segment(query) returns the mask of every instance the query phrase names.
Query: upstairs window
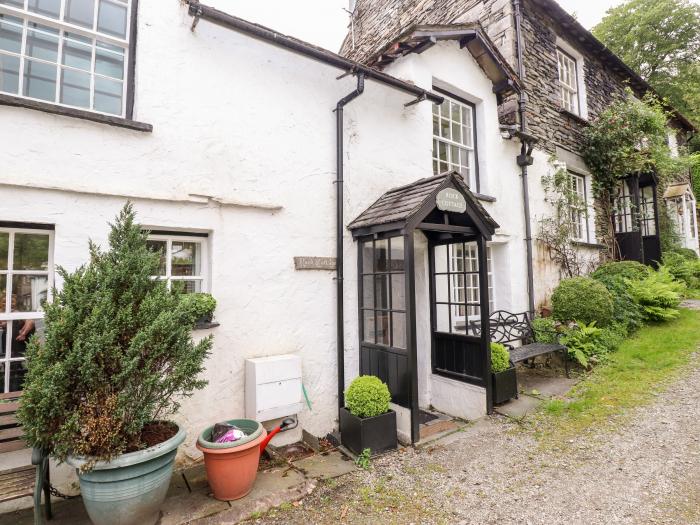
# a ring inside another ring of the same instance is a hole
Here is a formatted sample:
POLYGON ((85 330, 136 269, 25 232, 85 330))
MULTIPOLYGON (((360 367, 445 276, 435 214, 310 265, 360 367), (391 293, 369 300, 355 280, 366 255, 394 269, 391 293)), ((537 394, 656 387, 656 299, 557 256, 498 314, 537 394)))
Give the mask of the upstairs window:
POLYGON ((126 106, 129 56, 132 52, 130 35, 132 19, 131 14, 137 0, 0 0, 0 92, 55 104, 123 117, 129 117, 126 106))
POLYGON ((458 101, 446 96, 444 102, 440 105, 433 105, 433 171, 435 175, 451 171, 459 172, 473 191, 479 192, 475 142, 475 123, 474 106, 464 101, 458 101))
POLYGON ((577 66, 576 59, 558 47, 557 51, 559 80, 561 104, 563 109, 577 115, 580 115, 579 104, 579 95, 577 66))
POLYGON ((154 278, 167 281, 168 288, 179 287, 185 293, 209 292, 209 288, 207 276, 208 258, 208 239, 206 234, 190 234, 177 232, 172 234, 166 233, 151 234, 148 238, 148 246, 152 251, 160 253, 161 261, 158 273, 154 278))

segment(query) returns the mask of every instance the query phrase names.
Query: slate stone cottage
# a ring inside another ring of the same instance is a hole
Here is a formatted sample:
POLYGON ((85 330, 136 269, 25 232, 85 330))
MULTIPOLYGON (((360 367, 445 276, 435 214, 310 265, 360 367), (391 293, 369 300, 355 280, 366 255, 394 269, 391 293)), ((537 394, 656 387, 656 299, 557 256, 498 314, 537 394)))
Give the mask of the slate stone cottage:
MULTIPOLYGON (((359 371, 379 374, 392 388, 402 440, 419 440, 418 408, 430 406, 456 416, 474 418, 490 409, 486 341, 469 331, 472 323, 496 309, 527 311, 539 306, 560 276, 531 239, 539 215, 546 212, 540 178, 551 171, 550 154, 565 163, 590 206, 578 211, 581 250, 596 251, 590 176, 577 153, 581 130, 627 81, 639 94, 649 87, 553 2, 541 0, 441 1, 359 0, 353 10, 351 28, 339 55, 226 14, 226 2, 107 0, 0 0, 0 135, 4 144, 0 174, 0 327, 0 392, 22 389, 24 344, 17 337, 27 325, 42 334, 41 303, 59 283, 56 264, 73 270, 87 259, 87 239, 105 243, 108 223, 127 198, 134 202, 140 222, 167 256, 162 280, 185 282, 189 290, 212 292, 219 304, 215 316, 219 325, 195 334, 215 333, 215 347, 207 368, 208 387, 185 402, 179 418, 190 433, 180 461, 196 460, 195 433, 213 421, 247 414, 269 420, 296 413, 300 430, 279 437, 298 440, 302 428, 319 437, 334 429, 343 388, 359 371), (274 383, 285 387, 267 392, 246 370, 277 370, 274 383), (440 361, 442 343, 460 355, 459 364, 440 361)), ((0 470, 27 462, 27 449, 0 453, 0 470)), ((694 127, 678 114, 672 139, 682 141, 694 127)), ((687 245, 697 249, 696 224, 685 222, 687 245)), ((53 480, 67 490, 72 473, 59 469, 53 480)), ((641 189, 634 195, 659 199, 641 189)))

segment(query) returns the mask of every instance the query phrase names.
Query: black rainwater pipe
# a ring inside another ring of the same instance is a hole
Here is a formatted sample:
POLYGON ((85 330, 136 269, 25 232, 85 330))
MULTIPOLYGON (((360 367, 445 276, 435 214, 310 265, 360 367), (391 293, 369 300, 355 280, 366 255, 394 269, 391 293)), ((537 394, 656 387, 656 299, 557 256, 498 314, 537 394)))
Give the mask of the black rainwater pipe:
MULTIPOLYGON (((519 90, 518 106, 520 125, 522 147, 521 154, 518 158, 518 164, 521 168, 523 198, 527 268, 528 309, 532 316, 535 310, 534 295, 533 256, 531 222, 528 181, 528 166, 532 161, 526 153, 529 147, 525 141, 528 131, 526 108, 527 98, 524 88, 519 90)), ((518 74, 521 81, 524 82, 523 42, 521 25, 522 15, 521 0, 513 0, 515 23, 518 74)))
POLYGON ((336 282, 337 346, 338 390, 338 407, 344 407, 344 388, 345 380, 344 357, 344 226, 344 199, 343 195, 344 153, 344 107, 353 100, 361 95, 364 90, 364 81, 365 77, 363 72, 358 72, 357 77, 357 88, 338 101, 335 109, 336 117, 336 150, 337 157, 336 178, 335 182, 336 186, 336 282))

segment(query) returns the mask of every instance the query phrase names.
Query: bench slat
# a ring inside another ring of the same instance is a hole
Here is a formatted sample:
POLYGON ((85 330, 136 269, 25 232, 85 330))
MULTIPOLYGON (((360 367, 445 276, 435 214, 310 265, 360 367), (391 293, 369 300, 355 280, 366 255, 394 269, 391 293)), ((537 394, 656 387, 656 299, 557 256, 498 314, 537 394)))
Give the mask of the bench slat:
POLYGON ((0 415, 0 427, 14 426, 18 426, 19 422, 15 414, 10 414, 12 415, 0 415))
POLYGON ((28 470, 23 477, 15 479, 13 483, 10 484, 0 485, 0 502, 8 501, 32 495, 35 481, 35 473, 28 470))
POLYGON ((4 403, 0 403, 0 415, 5 414, 13 413, 16 412, 19 407, 19 402, 15 401, 15 402, 4 403))
POLYGON ((513 363, 520 362, 530 358, 548 353, 567 350, 565 346, 558 344, 533 343, 510 350, 510 358, 513 363))
POLYGON ((0 453, 10 452, 20 450, 28 447, 24 440, 20 439, 17 440, 4 442, 0 443, 0 453))
POLYGON ((24 434, 22 427, 16 427, 0 430, 0 441, 14 440, 23 436, 24 434))
POLYGON ((21 397, 22 392, 20 391, 16 391, 14 392, 0 393, 0 400, 11 399, 17 399, 21 397))

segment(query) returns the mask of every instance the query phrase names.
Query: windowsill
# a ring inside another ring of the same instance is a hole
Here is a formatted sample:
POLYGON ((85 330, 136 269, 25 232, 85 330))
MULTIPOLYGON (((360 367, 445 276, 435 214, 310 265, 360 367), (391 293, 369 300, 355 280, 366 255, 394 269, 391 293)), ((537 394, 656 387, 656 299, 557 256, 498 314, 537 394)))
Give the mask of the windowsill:
POLYGON ((203 330, 212 329, 220 326, 220 323, 214 321, 212 322, 197 322, 193 330, 203 330))
POLYGON ((487 202, 496 202, 496 197, 491 196, 478 193, 473 193, 474 197, 475 197, 479 200, 487 202))
POLYGON ((585 241, 578 241, 576 240, 571 243, 577 246, 585 248, 598 249, 605 249, 606 247, 605 245, 597 243, 593 243, 585 241))
POLYGON ((103 124, 144 132, 152 132, 153 128, 151 124, 136 121, 120 117, 106 115, 79 109, 66 107, 50 103, 28 99, 6 94, 0 94, 0 105, 24 108, 59 115, 91 121, 103 124))
POLYGON ((560 113, 576 121, 581 124, 588 126, 590 125, 590 122, 586 119, 577 114, 560 107, 558 109, 560 113))

